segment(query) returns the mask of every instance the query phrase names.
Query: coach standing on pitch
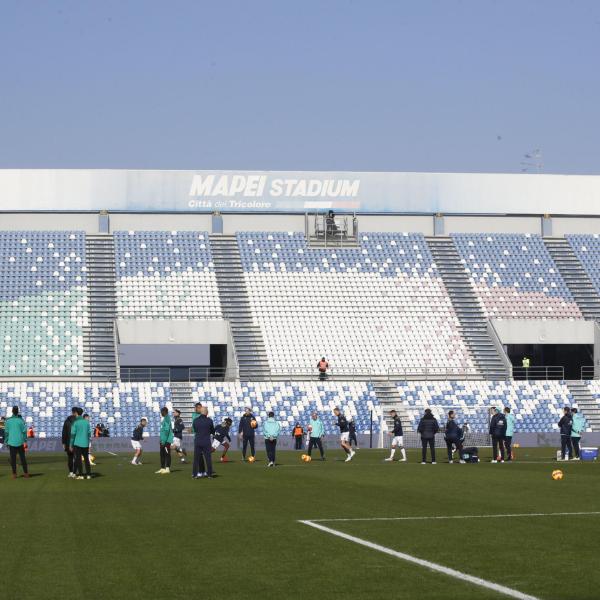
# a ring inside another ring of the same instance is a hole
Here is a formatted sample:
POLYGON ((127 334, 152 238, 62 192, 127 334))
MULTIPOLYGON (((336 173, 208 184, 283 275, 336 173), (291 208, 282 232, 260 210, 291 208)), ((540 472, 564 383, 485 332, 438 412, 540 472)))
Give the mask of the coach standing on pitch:
POLYGON ((324 451, 322 441, 325 431, 323 422, 319 417, 317 411, 312 411, 311 418, 309 425, 309 433, 308 456, 311 456, 312 450, 314 446, 317 446, 320 452, 321 460, 324 461, 325 459, 324 451))
POLYGON ((570 458, 574 458, 571 439, 572 427, 572 415, 569 407, 565 406, 563 410, 563 415, 558 424, 561 436, 561 460, 567 460, 570 458))
POLYGON ((207 416, 208 412, 208 408, 203 406, 198 417, 194 419, 192 427, 195 435, 194 444, 193 478, 197 479, 204 477, 212 478, 214 475, 212 468, 212 459, 211 455, 212 449, 212 441, 211 436, 215 434, 214 422, 207 416), (201 470, 201 463, 203 460, 203 467, 201 470))
POLYGON ((281 427, 279 423, 274 419, 275 415, 273 411, 268 413, 268 417, 263 426, 263 433, 268 461, 268 467, 274 467, 276 463, 276 446, 281 427))
POLYGON ((12 416, 5 421, 5 442, 9 449, 12 474, 13 479, 17 479, 17 455, 19 456, 25 479, 29 478, 27 461, 25 455, 25 450, 24 445, 27 439, 27 428, 24 421, 20 415, 17 405, 12 407, 12 416))
POLYGON ((419 423, 417 430, 421 437, 422 447, 422 464, 426 464, 427 450, 428 444, 431 452, 432 464, 436 464, 435 443, 435 436, 440 430, 439 424, 433 415, 431 409, 427 408, 424 412, 424 414, 419 423))
POLYGON ((255 437, 256 421, 250 407, 246 407, 245 411, 240 420, 238 428, 238 433, 242 440, 242 457, 244 461, 246 458, 247 446, 250 445, 250 451, 253 458, 255 457, 255 437))
POLYGON ((500 462, 504 462, 505 453, 504 448, 504 439, 506 435, 507 423, 504 415, 499 408, 495 408, 495 413, 492 417, 490 422, 489 433, 492 438, 493 457, 491 463, 498 463, 498 451, 499 453, 500 462))
POLYGON ((83 473, 82 462, 85 466, 85 479, 91 479, 91 469, 89 455, 89 449, 91 437, 91 427, 89 421, 85 418, 89 415, 83 415, 83 409, 78 407, 76 410, 77 417, 71 427, 70 446, 74 456, 74 461, 75 479, 81 480, 84 479, 83 473))
POLYGON ((74 455, 71 449, 70 443, 71 439, 71 429, 73 424, 77 417, 77 407, 72 407, 70 415, 64 420, 62 431, 62 441, 63 447, 67 455, 69 478, 75 477, 74 460, 74 455))

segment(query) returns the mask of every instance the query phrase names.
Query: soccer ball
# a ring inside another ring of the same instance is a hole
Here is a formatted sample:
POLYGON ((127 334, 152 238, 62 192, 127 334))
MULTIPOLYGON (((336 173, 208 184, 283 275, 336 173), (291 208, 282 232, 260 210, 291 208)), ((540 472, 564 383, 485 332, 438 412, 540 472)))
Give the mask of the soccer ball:
POLYGON ((257 428, 258 424, 256 420, 254 419, 252 419, 250 423, 250 425, 253 429, 257 428))
POLYGON ((255 462, 255 458, 254 456, 250 456, 248 459, 248 462, 251 463, 255 462))
POLYGON ((304 459, 303 459, 305 463, 311 462, 312 459, 311 456, 307 455, 305 455, 304 459))
POLYGON ((305 462, 307 457, 307 455, 306 454, 302 454, 300 458, 301 458, 301 460, 305 462))
POLYGON ((557 469, 552 471, 552 475, 551 475, 553 480, 562 480, 564 476, 563 471, 557 469))

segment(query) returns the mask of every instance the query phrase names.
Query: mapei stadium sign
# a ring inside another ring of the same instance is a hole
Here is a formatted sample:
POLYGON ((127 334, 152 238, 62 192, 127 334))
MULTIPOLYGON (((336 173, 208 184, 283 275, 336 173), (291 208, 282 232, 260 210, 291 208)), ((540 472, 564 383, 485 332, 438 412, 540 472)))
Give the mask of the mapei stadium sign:
POLYGON ((67 211, 178 212, 270 212, 293 213, 331 209, 350 212, 412 214, 509 214, 600 215, 600 177, 556 175, 369 172, 197 171, 105 170, 32 170, 0 169, 0 211, 67 211))
MULTIPOLYGON (((193 176, 189 197, 198 199, 190 199, 189 208, 211 208, 232 209, 255 208, 271 209, 273 203, 268 199, 300 199, 304 198, 343 199, 357 198, 360 186, 360 179, 287 177, 280 177, 267 175, 227 174, 218 175, 212 174, 199 174, 193 176), (264 202, 249 200, 247 199, 266 198, 264 202)), ((347 204, 348 209, 355 205, 353 203, 347 204)))

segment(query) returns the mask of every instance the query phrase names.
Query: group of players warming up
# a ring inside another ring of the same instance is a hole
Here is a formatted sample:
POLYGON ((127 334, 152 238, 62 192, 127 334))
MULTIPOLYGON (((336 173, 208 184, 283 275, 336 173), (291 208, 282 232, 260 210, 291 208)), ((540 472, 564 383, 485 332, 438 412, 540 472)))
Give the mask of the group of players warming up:
MULTIPOLYGON (((195 405, 191 426, 187 428, 178 409, 174 409, 171 416, 167 407, 161 408, 160 437, 160 468, 155 472, 162 475, 171 473, 171 450, 175 451, 180 461, 186 464, 188 454, 183 445, 184 431, 194 433, 194 446, 192 478, 215 478, 212 455, 218 451, 220 463, 228 462, 228 452, 232 444, 231 436, 232 418, 226 417, 217 426, 208 415, 208 408, 198 401, 195 405)), ((90 479, 92 475, 93 457, 90 453, 92 432, 88 415, 79 407, 73 407, 63 426, 62 441, 67 457, 69 477, 77 479, 90 479)), ((10 418, 2 421, 0 429, 0 450, 4 442, 8 447, 13 478, 16 478, 18 458, 25 477, 30 477, 25 453, 27 449, 25 422, 15 405, 10 418)), ((489 430, 493 448, 492 463, 510 461, 513 455, 511 446, 515 428, 515 418, 508 406, 503 409, 491 407, 489 430)), ((558 425, 561 433, 562 458, 579 460, 580 439, 586 427, 585 418, 574 408, 565 407, 558 425)), ((259 426, 251 408, 247 407, 239 420, 238 433, 242 446, 242 460, 253 463, 256 456, 255 436, 259 426)), ((426 408, 417 428, 422 444, 422 464, 426 464, 427 450, 430 449, 432 465, 436 463, 435 435, 442 430, 430 409, 426 408)), ((443 431, 447 448, 448 462, 452 464, 454 452, 458 452, 459 462, 464 463, 462 453, 466 427, 458 425, 455 412, 450 410, 443 431)), ((264 439, 268 467, 275 467, 277 443, 282 429, 273 412, 269 412, 261 428, 264 439)), ((323 441, 326 426, 314 410, 308 423, 307 454, 303 455, 309 462, 314 448, 319 450, 321 460, 325 460, 323 441)), ((333 411, 340 434, 340 445, 346 455, 345 462, 351 462, 357 452, 352 448, 353 422, 337 406, 333 411)), ((385 462, 394 462, 396 451, 400 452, 399 462, 407 462, 407 456, 403 440, 403 429, 400 416, 392 409, 389 414, 391 421, 391 451, 385 462)), ((143 417, 132 432, 131 443, 134 453, 130 463, 134 466, 142 465, 144 430, 149 422, 143 417)), ((297 422, 293 436, 303 435, 303 430, 297 422)))

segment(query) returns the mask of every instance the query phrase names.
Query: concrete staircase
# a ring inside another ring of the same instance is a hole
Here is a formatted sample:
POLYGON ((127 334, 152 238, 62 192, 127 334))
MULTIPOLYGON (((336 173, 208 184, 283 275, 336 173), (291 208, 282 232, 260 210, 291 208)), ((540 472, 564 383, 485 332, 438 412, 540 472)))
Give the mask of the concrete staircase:
POLYGON ((212 256, 215 269, 222 310, 225 318, 230 322, 239 369, 239 378, 243 380, 265 380, 270 378, 270 369, 260 327, 254 323, 247 291, 244 276, 237 240, 235 236, 212 234, 210 238, 212 256))
POLYGON ((509 375, 487 330, 487 319, 473 290, 470 278, 461 262, 460 257, 451 238, 445 237, 426 238, 428 244, 451 300, 460 324, 459 328, 470 352, 479 370, 485 379, 496 380, 506 379, 509 375))
POLYGON ((405 405, 401 399, 396 386, 394 382, 388 381, 381 381, 373 380, 373 387, 377 398, 382 408, 385 422, 387 429, 384 433, 384 441, 388 432, 392 430, 392 420, 388 413, 394 409, 400 417, 405 433, 412 431, 411 422, 405 405))
POLYGON ((84 331, 84 344, 85 370, 93 381, 114 381, 118 378, 114 330, 116 314, 115 266, 114 245, 112 236, 107 234, 88 235, 86 237, 86 252, 87 280, 89 312, 89 325, 84 331))
POLYGON ((192 388, 190 382, 171 382, 171 399, 174 409, 177 409, 181 411, 181 415, 187 428, 191 425, 191 416, 194 411, 194 404, 192 398, 192 388))
POLYGON ((584 382, 578 380, 565 381, 573 397, 573 403, 577 405, 580 412, 585 416, 588 425, 594 433, 600 431, 600 406, 584 382))
POLYGON ((600 320, 600 297, 590 279, 567 240, 563 238, 545 238, 544 242, 560 273, 585 319, 592 320, 600 320))

